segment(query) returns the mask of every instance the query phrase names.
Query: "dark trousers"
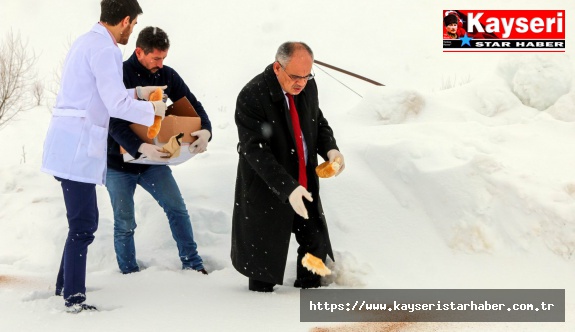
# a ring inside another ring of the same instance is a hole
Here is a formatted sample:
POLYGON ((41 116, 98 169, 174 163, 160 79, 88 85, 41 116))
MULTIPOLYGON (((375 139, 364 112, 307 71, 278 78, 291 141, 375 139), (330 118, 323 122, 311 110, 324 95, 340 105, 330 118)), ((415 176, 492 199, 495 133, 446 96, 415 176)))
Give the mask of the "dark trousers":
MULTIPOLYGON (((305 219, 296 214, 293 221, 292 232, 295 236, 299 246, 297 251, 298 255, 297 260, 296 280, 293 286, 304 288, 315 288, 320 286, 321 277, 310 271, 302 265, 301 261, 307 252, 321 259, 325 263, 328 250, 328 244, 327 239, 328 235, 327 230, 319 217, 319 213, 313 204, 304 199, 304 203, 308 212, 309 219, 305 219)), ((249 289, 257 291, 272 291, 275 284, 250 278, 249 281, 249 289)))
POLYGON ((63 295, 67 305, 84 302, 86 297, 86 289, 85 285, 86 275, 86 267, 88 247, 94 240, 94 235, 98 226, 98 213, 95 184, 85 183, 63 179, 56 177, 57 180, 61 182, 67 214, 69 229, 56 282, 56 291, 63 289, 63 295))
POLYGON ((297 262, 297 275, 296 286, 305 288, 318 287, 320 283, 320 276, 313 273, 303 266, 301 261, 307 252, 321 259, 325 263, 327 255, 327 248, 328 244, 326 240, 327 236, 327 231, 322 223, 315 205, 304 199, 304 203, 308 212, 309 219, 305 219, 296 214, 293 223, 292 230, 299 245, 297 252, 298 253, 297 262))

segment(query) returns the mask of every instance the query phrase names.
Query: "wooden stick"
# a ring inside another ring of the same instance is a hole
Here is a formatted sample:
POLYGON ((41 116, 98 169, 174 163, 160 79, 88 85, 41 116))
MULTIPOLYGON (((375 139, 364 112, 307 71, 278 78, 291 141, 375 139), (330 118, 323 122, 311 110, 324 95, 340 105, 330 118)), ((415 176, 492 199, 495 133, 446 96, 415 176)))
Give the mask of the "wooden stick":
POLYGON ((321 65, 326 67, 343 73, 368 82, 377 86, 383 86, 385 85, 375 81, 357 74, 348 71, 334 66, 323 62, 318 60, 314 60, 314 63, 321 65))

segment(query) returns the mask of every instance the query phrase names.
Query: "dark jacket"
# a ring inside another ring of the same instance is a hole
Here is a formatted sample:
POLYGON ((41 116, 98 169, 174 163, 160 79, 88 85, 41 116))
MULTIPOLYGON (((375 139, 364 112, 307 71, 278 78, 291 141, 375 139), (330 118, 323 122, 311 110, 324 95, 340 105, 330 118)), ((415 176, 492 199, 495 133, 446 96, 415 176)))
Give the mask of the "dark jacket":
MULTIPOLYGON (((134 88, 137 86, 168 86, 164 91, 170 100, 176 101, 185 96, 186 96, 193 106, 200 117, 202 129, 206 129, 212 131, 211 123, 207 114, 202 105, 191 92, 183 80, 174 69, 168 66, 164 66, 156 72, 152 73, 139 62, 134 51, 130 58, 123 63, 123 78, 126 88, 134 88)), ((130 122, 121 119, 111 118, 110 121, 108 141, 108 167, 116 170, 134 173, 139 173, 145 171, 150 165, 125 163, 120 152, 120 145, 125 148, 128 153, 136 158, 140 156, 138 149, 143 142, 129 127, 130 122)))
MULTIPOLYGON (((239 136, 238 152, 239 156, 235 193, 235 202, 233 216, 231 257, 234 267, 245 276, 276 284, 282 284, 295 212, 289 203, 288 197, 298 185, 298 160, 289 109, 280 85, 271 64, 264 71, 249 82, 241 91, 237 100, 235 119, 239 136)), ((314 207, 307 212, 317 213, 324 226, 326 241, 329 245, 329 237, 319 195, 319 181, 314 169, 318 164, 318 154, 327 161, 327 152, 332 149, 338 149, 332 130, 319 107, 317 87, 314 80, 310 80, 302 92, 294 98, 299 115, 301 127, 308 150, 307 175, 308 179, 308 189, 312 194, 314 207)), ((331 244, 327 252, 333 260, 331 244)))

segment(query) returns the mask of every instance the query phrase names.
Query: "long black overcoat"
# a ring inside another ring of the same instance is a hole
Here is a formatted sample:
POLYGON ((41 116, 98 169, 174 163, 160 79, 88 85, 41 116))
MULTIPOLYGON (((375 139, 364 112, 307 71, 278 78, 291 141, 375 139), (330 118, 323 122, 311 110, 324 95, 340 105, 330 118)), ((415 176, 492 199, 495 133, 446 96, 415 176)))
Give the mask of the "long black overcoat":
MULTIPOLYGON (((289 109, 281 87, 271 65, 255 77, 243 88, 238 97, 235 114, 235 119, 239 136, 238 150, 239 158, 236 183, 233 216, 231 256, 234 267, 245 276, 276 284, 282 284, 295 212, 289 203, 288 197, 298 185, 298 160, 289 109)), ((294 97, 308 153, 307 171, 308 187, 314 200, 307 212, 318 214, 328 246, 328 255, 334 260, 319 193, 319 181, 314 169, 318 164, 318 154, 327 161, 327 152, 332 149, 338 149, 332 130, 319 108, 318 93, 315 80, 310 80, 302 92, 294 97)))

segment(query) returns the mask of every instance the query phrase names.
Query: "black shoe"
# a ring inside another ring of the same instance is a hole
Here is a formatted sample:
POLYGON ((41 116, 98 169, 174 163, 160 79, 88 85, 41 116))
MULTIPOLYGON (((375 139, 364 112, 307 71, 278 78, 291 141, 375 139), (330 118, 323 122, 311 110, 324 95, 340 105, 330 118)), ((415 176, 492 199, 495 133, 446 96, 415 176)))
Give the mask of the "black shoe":
POLYGON ((72 313, 76 314, 81 312, 85 310, 92 311, 97 311, 97 308, 94 306, 82 303, 71 304, 67 303, 66 304, 66 310, 68 313, 72 313))
POLYGON ((207 269, 206 271, 205 268, 202 267, 201 269, 195 269, 191 267, 185 267, 181 269, 186 270, 190 270, 198 272, 203 274, 204 275, 208 275, 207 269))
POLYGON ((294 283, 294 287, 299 288, 305 289, 312 288, 317 288, 321 287, 321 279, 319 278, 308 278, 302 279, 304 278, 300 279, 296 279, 294 283))
POLYGON ((250 278, 249 279, 249 289, 250 291, 263 292, 272 292, 274 291, 273 286, 274 288, 275 284, 257 280, 250 278))
POLYGON ((125 271, 127 272, 121 271, 121 273, 125 275, 139 272, 141 271, 139 267, 137 269, 130 271, 125 271))
POLYGON ((56 287, 55 291, 55 295, 58 296, 63 296, 63 289, 64 288, 56 287))

